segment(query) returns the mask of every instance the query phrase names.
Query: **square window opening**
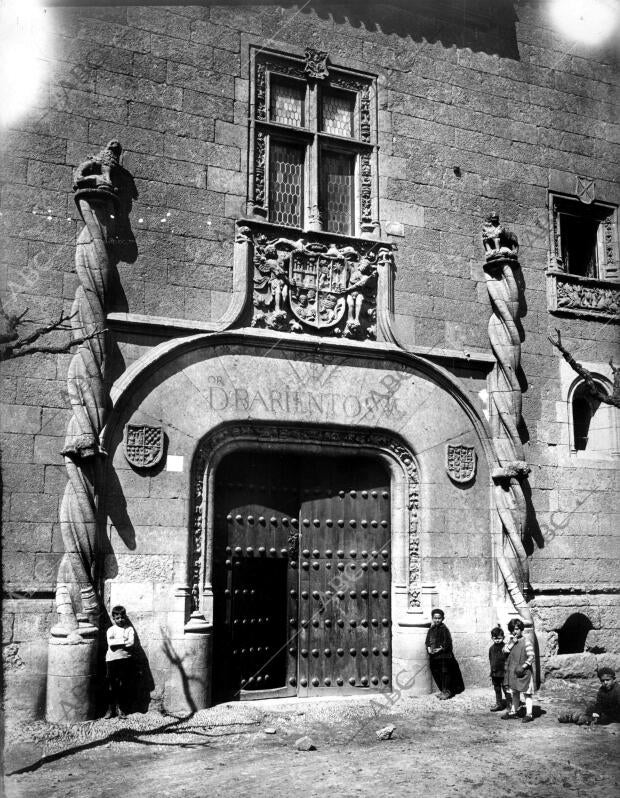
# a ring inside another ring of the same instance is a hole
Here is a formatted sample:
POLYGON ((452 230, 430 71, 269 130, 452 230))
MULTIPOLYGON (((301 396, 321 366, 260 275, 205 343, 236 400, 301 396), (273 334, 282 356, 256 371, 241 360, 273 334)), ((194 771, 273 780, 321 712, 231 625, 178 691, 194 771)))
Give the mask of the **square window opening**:
POLYGON ((584 277, 595 278, 599 277, 599 253, 600 223, 598 219, 565 213, 560 213, 560 229, 562 230, 561 247, 562 260, 568 273, 584 277))

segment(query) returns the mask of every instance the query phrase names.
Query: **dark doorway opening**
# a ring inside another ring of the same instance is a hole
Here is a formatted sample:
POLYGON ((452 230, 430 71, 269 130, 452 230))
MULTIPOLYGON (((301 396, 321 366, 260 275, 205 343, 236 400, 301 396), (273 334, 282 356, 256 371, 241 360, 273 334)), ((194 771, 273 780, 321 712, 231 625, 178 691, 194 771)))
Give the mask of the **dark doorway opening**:
POLYGON ((215 489, 213 572, 214 606, 214 697, 215 701, 323 693, 353 693, 361 689, 379 691, 391 690, 391 575, 389 471, 380 461, 366 456, 344 457, 247 449, 225 456, 216 472, 215 489))

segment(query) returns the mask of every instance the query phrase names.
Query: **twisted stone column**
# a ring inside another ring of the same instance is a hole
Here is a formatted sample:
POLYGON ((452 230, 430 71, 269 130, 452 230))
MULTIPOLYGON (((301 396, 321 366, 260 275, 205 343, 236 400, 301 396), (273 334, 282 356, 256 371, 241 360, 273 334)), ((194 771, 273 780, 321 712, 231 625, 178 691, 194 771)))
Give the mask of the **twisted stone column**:
POLYGON ((94 584, 94 571, 96 552, 96 495, 100 464, 99 436, 104 424, 109 400, 105 378, 107 340, 106 325, 106 293, 114 263, 108 246, 117 203, 116 197, 106 187, 77 190, 76 201, 85 225, 78 239, 76 250, 76 271, 80 281, 72 307, 72 327, 74 335, 88 338, 76 350, 68 369, 67 386, 72 412, 67 431, 63 453, 69 480, 60 507, 60 523, 65 552, 59 574, 58 596, 63 598, 57 602, 61 625, 67 628, 78 628, 76 612, 83 612, 91 622, 96 622, 98 606, 94 584))
POLYGON ((74 177, 75 200, 85 225, 77 241, 75 263, 79 282, 72 308, 72 335, 85 339, 76 350, 69 366, 67 384, 72 413, 68 426, 63 452, 68 479, 60 510, 60 523, 65 552, 59 571, 57 594, 57 605, 60 627, 68 632, 79 628, 79 621, 97 625, 98 601, 94 582, 97 544, 96 494, 99 480, 101 450, 98 437, 104 425, 109 402, 105 371, 107 356, 106 303, 109 281, 116 262, 112 250, 115 221, 119 204, 118 187, 114 185, 115 170, 119 167, 120 144, 111 141, 99 155, 86 161, 77 168, 74 177))
POLYGON ((108 349, 106 325, 107 292, 116 261, 113 249, 119 208, 120 144, 113 140, 97 155, 80 164, 74 174, 75 201, 85 224, 77 240, 75 263, 79 282, 72 308, 72 335, 83 340, 74 353, 68 369, 67 385, 72 414, 68 425, 63 452, 68 479, 60 510, 60 522, 64 553, 59 570, 56 595, 58 622, 51 631, 48 671, 47 718, 57 722, 73 722, 88 718, 93 710, 91 682, 95 672, 99 606, 96 584, 97 546, 97 496, 101 478, 101 459, 105 455, 100 446, 99 437, 105 423, 109 402, 106 368, 108 349))
POLYGON ((523 542, 526 531, 527 507, 522 485, 530 470, 525 460, 518 429, 521 418, 522 398, 518 375, 521 352, 521 340, 517 324, 520 306, 518 243, 516 237, 500 225, 498 214, 491 214, 483 230, 483 241, 486 257, 484 270, 488 294, 493 312, 488 325, 489 340, 496 362, 489 380, 490 418, 492 434, 500 465, 493 473, 495 508, 503 528, 502 550, 497 557, 498 565, 514 605, 525 622, 531 625, 532 617, 525 595, 529 585, 529 561, 523 542))

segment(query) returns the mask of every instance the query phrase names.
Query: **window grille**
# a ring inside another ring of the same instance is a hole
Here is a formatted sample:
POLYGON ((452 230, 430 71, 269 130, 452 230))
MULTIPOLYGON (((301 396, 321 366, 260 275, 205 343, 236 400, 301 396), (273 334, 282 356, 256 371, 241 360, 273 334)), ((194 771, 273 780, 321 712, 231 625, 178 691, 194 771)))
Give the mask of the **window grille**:
POLYGON ((354 118, 355 100, 354 96, 335 93, 327 92, 323 95, 322 112, 322 128, 323 132, 334 135, 346 137, 352 137, 354 134, 354 118))
POLYGON ((302 220, 303 177, 304 159, 303 149, 289 144, 272 141, 270 157, 270 219, 275 222, 300 228, 302 220))
POLYGON ((298 127, 303 127, 305 123, 304 103, 305 93, 305 86, 273 80, 271 87, 270 104, 270 117, 273 122, 298 127))
POLYGON ((323 180, 323 192, 322 205, 325 209, 325 220, 326 228, 333 232, 344 234, 350 234, 354 228, 354 172, 354 166, 352 156, 345 154, 326 152, 323 156, 323 160, 321 169, 323 180))

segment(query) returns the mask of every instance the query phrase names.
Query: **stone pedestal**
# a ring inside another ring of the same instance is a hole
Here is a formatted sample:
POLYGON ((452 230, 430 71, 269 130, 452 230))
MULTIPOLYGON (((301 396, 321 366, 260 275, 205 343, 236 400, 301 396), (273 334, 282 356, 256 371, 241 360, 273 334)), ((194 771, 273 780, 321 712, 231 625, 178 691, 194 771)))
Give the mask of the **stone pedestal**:
POLYGON ((169 643, 174 652, 169 668, 169 676, 166 682, 164 709, 169 712, 194 712, 210 706, 211 698, 212 640, 212 626, 208 624, 202 614, 194 612, 185 626, 183 637, 170 640, 169 643))
POLYGON ((394 694, 405 696, 418 695, 428 695, 432 690, 432 681, 425 644, 428 625, 420 618, 419 620, 399 621, 393 632, 392 690, 394 694))
POLYGON ((49 646, 46 709, 46 718, 49 722, 71 724, 92 719, 95 714, 95 693, 94 689, 97 665, 98 631, 95 626, 85 625, 74 631, 68 633, 64 630, 53 631, 49 646))

